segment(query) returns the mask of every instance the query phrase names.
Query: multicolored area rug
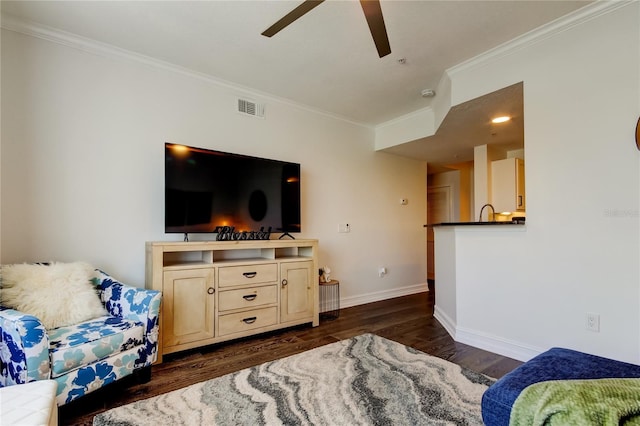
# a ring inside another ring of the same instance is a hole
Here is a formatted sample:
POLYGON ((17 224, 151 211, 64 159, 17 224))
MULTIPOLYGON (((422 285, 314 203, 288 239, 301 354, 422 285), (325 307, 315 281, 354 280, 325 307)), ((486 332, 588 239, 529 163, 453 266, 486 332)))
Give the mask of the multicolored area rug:
POLYGON ((483 375, 464 369, 457 365, 372 334, 365 334, 200 383, 152 398, 109 410, 96 416, 93 422, 94 426, 193 425, 414 425, 482 425, 480 406, 482 393, 494 380, 483 375))

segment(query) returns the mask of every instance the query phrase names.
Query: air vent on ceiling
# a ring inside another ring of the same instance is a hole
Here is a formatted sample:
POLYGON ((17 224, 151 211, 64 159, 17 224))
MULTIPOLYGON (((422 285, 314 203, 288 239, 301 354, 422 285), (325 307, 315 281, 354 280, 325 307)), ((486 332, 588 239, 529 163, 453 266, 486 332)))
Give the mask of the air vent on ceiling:
POLYGON ((248 115, 256 117, 264 118, 265 108, 264 104, 260 104, 253 101, 238 98, 238 112, 248 115))

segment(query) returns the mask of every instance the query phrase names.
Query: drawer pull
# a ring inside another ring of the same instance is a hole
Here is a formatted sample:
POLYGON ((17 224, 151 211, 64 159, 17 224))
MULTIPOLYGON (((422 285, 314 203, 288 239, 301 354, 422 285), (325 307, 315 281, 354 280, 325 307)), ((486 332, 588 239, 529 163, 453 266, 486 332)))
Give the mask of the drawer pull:
POLYGON ((253 316, 255 317, 251 317, 243 319, 242 321, 247 324, 253 324, 257 319, 257 317, 253 316))
POLYGON ((257 274, 257 272, 246 272, 242 274, 244 275, 243 276, 250 279, 255 277, 257 274))
POLYGON ((256 299, 257 297, 257 295, 256 294, 253 294, 249 295, 244 295, 243 298, 244 299, 248 301, 252 301, 256 299))
POLYGON ((287 286, 288 282, 286 279, 283 279, 282 281, 282 285, 283 287, 287 286))
POLYGON ((211 295, 215 293, 215 289, 213 287, 209 287, 207 290, 207 293, 211 295))

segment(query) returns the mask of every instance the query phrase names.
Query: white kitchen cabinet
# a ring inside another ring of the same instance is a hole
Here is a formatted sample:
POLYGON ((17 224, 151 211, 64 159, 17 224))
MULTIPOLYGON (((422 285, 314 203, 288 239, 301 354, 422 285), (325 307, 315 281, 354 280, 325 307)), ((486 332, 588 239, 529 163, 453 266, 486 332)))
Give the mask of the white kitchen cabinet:
POLYGON ((493 161, 491 165, 492 175, 491 174, 492 190, 492 204, 495 209, 496 213, 507 212, 524 212, 526 207, 525 186, 524 160, 517 158, 508 158, 501 160, 493 161))

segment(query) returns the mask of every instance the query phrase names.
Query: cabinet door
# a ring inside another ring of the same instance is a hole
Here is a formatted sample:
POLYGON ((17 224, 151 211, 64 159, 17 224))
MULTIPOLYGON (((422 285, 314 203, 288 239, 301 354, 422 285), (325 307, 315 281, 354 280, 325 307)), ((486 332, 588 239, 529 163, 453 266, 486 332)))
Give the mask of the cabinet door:
POLYGON ((197 341, 214 337, 214 321, 215 289, 212 269, 189 269, 189 270, 164 271, 163 298, 163 345, 167 347, 197 341))
POLYGON ((313 315, 313 288, 314 282, 313 277, 315 276, 312 272, 313 262, 307 261, 291 262, 281 264, 280 274, 281 282, 281 299, 280 322, 286 322, 304 319, 312 319, 313 315))
POLYGON ((516 198, 517 196, 516 205, 517 211, 526 211, 525 182, 524 161, 520 159, 516 159, 516 198))
POLYGON ((492 183, 492 203, 495 209, 496 213, 506 212, 525 211, 524 165, 523 159, 509 158, 507 159, 493 161, 491 165, 492 173, 491 181, 492 183))

